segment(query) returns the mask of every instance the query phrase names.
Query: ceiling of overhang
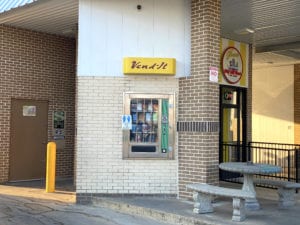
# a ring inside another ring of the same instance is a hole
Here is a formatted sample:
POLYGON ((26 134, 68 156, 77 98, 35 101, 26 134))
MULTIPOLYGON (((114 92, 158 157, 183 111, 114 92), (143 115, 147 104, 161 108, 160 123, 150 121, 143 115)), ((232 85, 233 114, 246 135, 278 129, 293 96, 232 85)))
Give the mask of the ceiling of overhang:
POLYGON ((289 64, 300 63, 300 0, 222 0, 221 29, 221 33, 223 37, 248 43, 252 43, 255 47, 256 53, 254 57, 254 65, 259 66, 268 66, 278 64, 289 64))
MULTIPOLYGON (((256 48, 255 63, 262 64, 275 64, 280 62, 291 63, 300 63, 300 0, 222 0, 221 11, 221 33, 222 37, 253 44, 256 48)), ((65 36, 75 37, 77 28, 78 18, 78 0, 26 0, 30 3, 0 14, 0 24, 4 24, 17 27, 65 36)))
POLYGON ((26 4, 17 8, 14 8, 1 14, 0 15, 0 24, 5 24, 11 26, 23 28, 31 30, 54 34, 65 36, 74 37, 76 33, 78 20, 78 0, 39 0, 32 3, 26 4))

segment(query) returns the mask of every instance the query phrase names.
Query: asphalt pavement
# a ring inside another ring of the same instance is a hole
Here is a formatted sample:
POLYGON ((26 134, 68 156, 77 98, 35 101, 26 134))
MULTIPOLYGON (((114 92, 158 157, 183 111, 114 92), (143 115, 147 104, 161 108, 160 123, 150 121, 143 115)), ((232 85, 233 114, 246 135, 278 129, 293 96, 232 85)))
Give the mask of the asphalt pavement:
MULTIPOLYGON (((193 213, 193 202, 170 198, 146 197, 137 196, 127 197, 101 197, 93 199, 92 205, 82 205, 76 204, 74 188, 69 182, 61 183, 57 187, 55 193, 46 193, 42 182, 23 182, 6 185, 0 185, 0 225, 171 225, 234 225, 238 224, 249 225, 282 225, 287 224, 292 225, 296 225, 300 224, 300 193, 296 194, 296 205, 286 209, 279 209, 277 192, 275 189, 257 188, 257 197, 261 205, 261 209, 257 211, 246 211, 247 219, 242 222, 234 222, 231 220, 232 214, 232 199, 226 198, 218 198, 214 203, 215 213, 199 214, 193 213)), ((236 188, 240 188, 240 184, 225 183, 221 183, 222 186, 228 186, 236 188)))
POLYGON ((75 204, 75 193, 69 190, 65 191, 58 190, 54 193, 47 193, 38 185, 27 185, 31 183, 17 183, 9 185, 0 185, 0 225, 167 225, 168 223, 159 222, 150 218, 145 218, 140 216, 127 214, 115 211, 111 209, 100 207, 81 205, 75 204))

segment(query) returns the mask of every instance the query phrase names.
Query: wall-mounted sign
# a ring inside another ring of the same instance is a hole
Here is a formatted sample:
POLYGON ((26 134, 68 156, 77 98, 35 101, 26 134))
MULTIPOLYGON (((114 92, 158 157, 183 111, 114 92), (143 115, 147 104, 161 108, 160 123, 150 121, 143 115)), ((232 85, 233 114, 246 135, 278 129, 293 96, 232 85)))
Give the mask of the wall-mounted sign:
POLYGON ((125 130, 131 130, 132 128, 132 117, 129 113, 129 115, 122 115, 122 129, 125 130))
POLYGON ((209 81, 214 82, 216 82, 217 84, 218 80, 218 68, 216 67, 209 67, 209 81))
POLYGON ((53 116, 53 125, 54 129, 64 129, 65 127, 65 112, 63 111, 54 111, 53 116))
POLYGON ((23 116, 36 116, 36 106, 30 106, 24 105, 23 108, 23 116))
MULTIPOLYGON (((64 111, 54 111, 53 114, 53 139, 56 140, 65 140, 65 128, 66 116, 66 112, 64 111)), ((57 146, 61 148, 64 144, 65 143, 60 143, 56 142, 57 146)))
POLYGON ((231 101, 233 98, 233 92, 231 91, 225 91, 223 97, 225 101, 231 101))
POLYGON ((176 73, 176 60, 173 58, 149 58, 129 57, 125 57, 123 61, 123 73, 127 75, 143 74, 152 75, 175 75, 176 73))
POLYGON ((221 60, 219 79, 219 83, 229 85, 241 87, 248 87, 248 62, 249 48, 248 44, 238 42, 226 39, 221 39, 221 46, 220 50, 221 60))
POLYGON ((228 83, 233 84, 237 84, 240 80, 242 78, 243 72, 243 62, 242 57, 239 51, 234 47, 229 47, 223 52, 222 61, 222 72, 224 77, 228 83))

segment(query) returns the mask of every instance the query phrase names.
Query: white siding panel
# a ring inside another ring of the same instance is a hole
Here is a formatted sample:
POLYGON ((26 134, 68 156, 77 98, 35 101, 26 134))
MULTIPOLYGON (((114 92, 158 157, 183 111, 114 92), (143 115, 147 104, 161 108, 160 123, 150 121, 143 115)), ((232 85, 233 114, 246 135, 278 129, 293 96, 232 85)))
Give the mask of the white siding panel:
POLYGON ((90 74, 91 70, 90 69, 91 65, 90 61, 92 56, 91 53, 93 53, 89 50, 92 48, 92 44, 90 40, 90 34, 92 33, 91 29, 92 25, 90 19, 91 21, 91 14, 92 10, 91 5, 92 0, 86 0, 82 1, 79 1, 79 17, 80 25, 78 28, 78 34, 79 32, 78 39, 78 63, 77 61, 78 67, 78 73, 80 74, 81 71, 85 71, 85 73, 90 74))
POLYGON ((170 10, 168 11, 164 10, 168 7, 169 2, 167 1, 163 1, 157 0, 153 2, 155 6, 154 15, 154 26, 153 30, 154 36, 154 50, 153 55, 157 56, 158 57, 169 57, 169 56, 165 54, 169 54, 169 51, 170 47, 165 43, 169 43, 170 36, 169 35, 169 29, 166 29, 166 26, 170 27, 169 26, 170 10), (166 21, 166 23, 161 23, 161 21, 166 21))
POLYGON ((136 54, 138 53, 139 55, 149 57, 153 56, 153 50, 154 46, 153 39, 154 35, 153 34, 154 27, 153 18, 154 7, 153 2, 152 0, 144 0, 146 1, 142 1, 142 9, 136 13, 138 13, 138 47, 138 51, 136 54))
POLYGON ((112 1, 106 0, 80 0, 79 8, 79 39, 78 76, 123 76, 122 69, 122 61, 124 57, 136 56, 141 57, 174 57, 177 61, 177 76, 185 76, 189 75, 190 61, 190 32, 190 19, 190 15, 185 7, 189 7, 188 0, 116 0, 112 1), (137 10, 137 4, 142 5, 142 10, 137 10))
POLYGON ((294 143, 294 101, 293 103, 294 95, 294 69, 292 64, 287 66, 283 66, 263 68, 253 70, 253 95, 252 99, 253 103, 252 126, 252 140, 255 141, 274 142, 281 143, 294 143))
POLYGON ((126 4, 124 5, 123 6, 123 17, 122 32, 122 36, 120 37, 122 40, 122 48, 123 46, 122 52, 122 56, 124 55, 135 56, 138 51, 138 33, 139 21, 140 17, 139 13, 136 13, 136 5, 134 5, 130 4, 132 0, 125 0, 126 4))
MULTIPOLYGON (((109 11, 108 15, 107 28, 107 39, 106 46, 107 44, 106 54, 103 55, 106 56, 106 61, 107 65, 113 65, 111 66, 107 66, 107 74, 118 74, 120 70, 122 63, 122 59, 118 56, 122 55, 122 40, 121 42, 122 36, 122 14, 118 14, 114 12, 110 11, 109 11), (114 21, 120 21, 117 25, 114 21)), ((119 11, 121 10, 121 6, 117 4, 115 4, 115 8, 119 11)))
MULTIPOLYGON (((91 63, 91 71, 92 75, 98 68, 102 68, 103 71, 107 71, 107 62, 108 58, 106 56, 108 46, 107 45, 107 38, 106 38, 108 27, 109 15, 109 11, 106 9, 109 7, 106 1, 98 1, 92 0, 92 11, 90 21, 92 25, 91 33, 89 34, 91 39, 91 43, 89 51, 91 52, 91 57, 89 63, 91 63)), ((98 75, 106 75, 103 72, 98 75)))

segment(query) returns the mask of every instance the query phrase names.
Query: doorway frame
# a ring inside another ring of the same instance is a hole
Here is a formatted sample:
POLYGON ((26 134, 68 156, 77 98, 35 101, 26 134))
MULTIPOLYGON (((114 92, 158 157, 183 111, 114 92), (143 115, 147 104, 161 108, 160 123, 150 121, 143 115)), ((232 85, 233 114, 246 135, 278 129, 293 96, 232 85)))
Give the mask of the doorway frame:
POLYGON ((248 161, 247 160, 247 153, 246 149, 247 141, 247 88, 237 87, 236 86, 220 85, 219 90, 219 119, 220 123, 219 142, 219 163, 223 163, 223 130, 224 126, 223 121, 223 115, 224 117, 223 110, 226 108, 232 108, 237 109, 237 113, 243 117, 241 119, 239 115, 238 117, 237 126, 237 153, 239 156, 238 160, 242 162, 248 161), (223 98, 222 91, 224 88, 231 89, 237 92, 237 102, 238 103, 234 104, 223 103, 223 98), (242 142, 240 139, 242 133, 242 142), (241 121, 242 123, 242 128, 241 125, 241 121), (242 151, 242 154, 239 153, 242 151))
POLYGON ((49 138, 49 100, 45 99, 27 98, 11 98, 10 101, 11 106, 10 115, 10 137, 9 152, 9 156, 8 177, 8 182, 12 182, 40 180, 44 180, 46 175, 46 162, 47 158, 46 157, 47 153, 46 151, 47 145, 49 138), (44 166, 42 166, 44 170, 43 173, 41 170, 41 176, 36 178, 32 178, 16 180, 12 179, 11 171, 11 167, 13 162, 12 148, 13 136, 12 131, 13 133, 13 122, 14 124, 13 117, 13 106, 13 102, 19 102, 17 101, 24 102, 29 102, 46 104, 46 115, 47 119, 43 122, 45 122, 44 126, 43 126, 46 132, 46 136, 44 136, 45 140, 42 140, 42 144, 45 144, 44 148, 45 152, 42 162, 44 166))

